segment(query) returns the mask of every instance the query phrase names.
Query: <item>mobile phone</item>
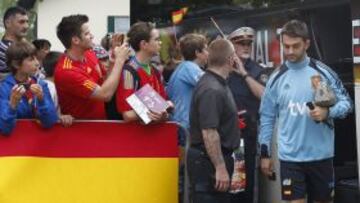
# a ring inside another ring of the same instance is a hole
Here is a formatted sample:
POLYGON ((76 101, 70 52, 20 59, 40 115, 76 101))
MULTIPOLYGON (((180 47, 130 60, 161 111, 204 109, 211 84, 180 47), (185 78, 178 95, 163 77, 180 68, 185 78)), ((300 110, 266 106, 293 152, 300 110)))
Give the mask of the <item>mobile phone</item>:
POLYGON ((30 83, 20 83, 17 85, 22 86, 25 88, 25 90, 29 90, 30 88, 30 83))
POLYGON ((306 105, 310 110, 314 110, 315 107, 312 102, 307 102, 306 105))
MULTIPOLYGON (((313 103, 311 102, 307 102, 306 105, 310 110, 314 110, 315 107, 313 103)), ((317 123, 319 123, 319 121, 314 121, 317 123)))

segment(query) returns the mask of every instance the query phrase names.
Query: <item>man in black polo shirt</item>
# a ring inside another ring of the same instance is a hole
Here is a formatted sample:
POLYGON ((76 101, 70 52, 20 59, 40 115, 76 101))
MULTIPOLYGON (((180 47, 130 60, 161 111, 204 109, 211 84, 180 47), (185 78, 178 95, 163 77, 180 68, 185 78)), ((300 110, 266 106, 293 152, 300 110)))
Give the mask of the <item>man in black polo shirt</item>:
POLYGON ((234 48, 230 41, 221 39, 212 42, 209 47, 208 69, 204 75, 199 81, 194 90, 191 106, 190 117, 190 136, 191 146, 188 152, 187 165, 191 188, 192 193, 191 197, 194 203, 225 203, 230 202, 230 197, 228 191, 230 184, 230 179, 233 169, 233 159, 231 155, 234 149, 239 146, 240 132, 238 128, 238 119, 236 106, 231 92, 227 84, 226 79, 230 72, 234 71, 235 64, 238 59, 235 54, 234 48))

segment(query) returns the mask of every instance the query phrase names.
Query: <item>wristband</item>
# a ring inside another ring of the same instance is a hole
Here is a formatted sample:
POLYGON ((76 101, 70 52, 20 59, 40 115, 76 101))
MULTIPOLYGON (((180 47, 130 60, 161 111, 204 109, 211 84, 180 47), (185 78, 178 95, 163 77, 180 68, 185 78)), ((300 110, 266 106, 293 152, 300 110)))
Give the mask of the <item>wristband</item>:
POLYGON ((268 158, 272 157, 270 155, 269 149, 268 151, 268 146, 264 144, 261 144, 260 149, 260 158, 268 158))

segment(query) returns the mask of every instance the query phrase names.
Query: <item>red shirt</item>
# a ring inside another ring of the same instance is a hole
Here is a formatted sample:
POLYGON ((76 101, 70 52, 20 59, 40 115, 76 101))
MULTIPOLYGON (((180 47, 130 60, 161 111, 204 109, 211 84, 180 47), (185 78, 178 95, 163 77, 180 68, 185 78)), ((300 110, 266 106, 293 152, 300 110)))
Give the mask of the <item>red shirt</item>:
POLYGON ((57 63, 54 75, 55 83, 59 100, 59 104, 61 108, 61 112, 64 114, 69 114, 78 119, 105 119, 106 117, 104 102, 89 98, 102 83, 105 70, 99 64, 98 59, 93 51, 87 51, 83 61, 74 61, 65 54, 62 55, 57 63))
POLYGON ((166 93, 161 75, 154 67, 150 66, 151 74, 149 75, 140 64, 136 60, 134 56, 127 64, 134 68, 136 71, 140 80, 135 82, 136 78, 132 75, 130 71, 123 69, 119 84, 116 93, 116 104, 118 112, 120 113, 132 110, 131 106, 126 102, 126 98, 128 97, 143 86, 149 84, 157 92, 164 98, 167 99, 166 93), (137 82, 140 84, 136 88, 134 84, 137 82))

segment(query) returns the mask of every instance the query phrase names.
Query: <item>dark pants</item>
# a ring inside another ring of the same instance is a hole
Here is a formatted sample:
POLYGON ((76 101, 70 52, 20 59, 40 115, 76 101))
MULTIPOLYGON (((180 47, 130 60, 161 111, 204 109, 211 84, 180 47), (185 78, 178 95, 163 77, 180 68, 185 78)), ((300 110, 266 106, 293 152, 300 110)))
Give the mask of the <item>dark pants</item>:
POLYGON ((334 187, 334 173, 333 162, 331 158, 323 160, 308 162, 292 162, 280 161, 281 178, 282 194, 282 199, 287 201, 300 199, 304 199, 306 194, 312 197, 313 201, 331 201, 333 197, 334 187))
POLYGON ((241 202, 242 203, 252 203, 254 198, 254 184, 256 168, 255 167, 256 162, 257 136, 257 129, 256 124, 252 125, 248 125, 248 127, 242 131, 242 137, 244 138, 245 150, 245 159, 246 181, 246 187, 244 192, 242 192, 232 195, 232 202, 235 203, 241 202))
MULTIPOLYGON (((215 183, 215 169, 210 159, 206 153, 204 148, 198 148, 190 147, 187 153, 187 168, 189 177, 191 194, 190 197, 193 203, 230 203, 231 200, 229 192, 220 192, 216 191, 214 187, 215 183)), ((230 153, 223 153, 225 163, 230 177, 231 177, 233 170, 234 165, 233 160, 230 153)))
POLYGON ((184 158, 185 153, 183 153, 185 149, 186 143, 186 133, 184 128, 180 127, 178 129, 178 147, 180 148, 180 152, 179 175, 179 183, 178 187, 179 187, 178 191, 179 199, 179 203, 182 203, 184 199, 185 181, 185 156, 184 158))
POLYGON ((196 192, 193 196, 193 203, 231 203, 231 199, 230 195, 232 194, 224 193, 214 193, 214 194, 202 192, 196 192))

